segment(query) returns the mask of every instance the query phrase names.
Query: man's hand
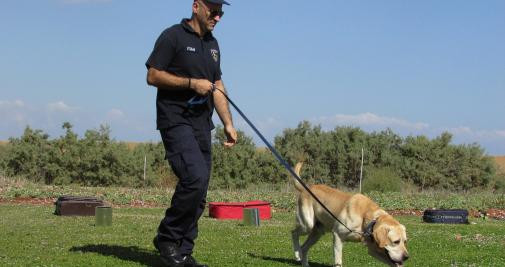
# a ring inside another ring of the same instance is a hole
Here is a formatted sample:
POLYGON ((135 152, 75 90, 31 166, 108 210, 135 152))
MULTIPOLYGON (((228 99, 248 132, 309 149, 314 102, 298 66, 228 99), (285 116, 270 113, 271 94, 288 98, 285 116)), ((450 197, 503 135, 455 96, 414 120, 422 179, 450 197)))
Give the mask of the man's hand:
POLYGON ((227 138, 227 141, 224 142, 225 147, 231 147, 236 144, 237 140, 237 133, 233 125, 229 125, 224 127, 224 131, 227 138))
POLYGON ((191 78, 191 82, 190 89, 194 90, 198 95, 203 95, 201 96, 207 95, 210 93, 213 88, 213 84, 209 81, 205 79, 195 79, 191 78))

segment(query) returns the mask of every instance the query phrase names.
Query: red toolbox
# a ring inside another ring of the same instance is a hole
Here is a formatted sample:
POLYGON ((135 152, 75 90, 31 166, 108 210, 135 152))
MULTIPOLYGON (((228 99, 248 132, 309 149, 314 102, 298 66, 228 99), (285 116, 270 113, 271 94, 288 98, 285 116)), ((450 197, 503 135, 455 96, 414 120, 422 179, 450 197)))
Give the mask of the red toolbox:
POLYGON ((240 202, 209 202, 209 216, 213 218, 222 219, 243 219, 243 208, 257 208, 259 212, 260 219, 271 219, 271 210, 270 203, 264 201, 254 200, 256 201, 240 202))

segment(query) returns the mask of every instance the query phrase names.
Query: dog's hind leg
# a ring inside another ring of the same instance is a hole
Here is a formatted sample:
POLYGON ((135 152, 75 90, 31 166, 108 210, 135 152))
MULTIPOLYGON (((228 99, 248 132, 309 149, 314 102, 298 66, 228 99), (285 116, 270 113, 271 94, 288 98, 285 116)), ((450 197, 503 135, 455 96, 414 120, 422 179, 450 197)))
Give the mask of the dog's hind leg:
POLYGON ((334 260, 334 267, 341 267, 342 265, 342 248, 343 244, 341 239, 337 232, 333 232, 333 240, 334 260))
POLYGON ((322 226, 318 223, 316 223, 316 224, 312 230, 304 243, 301 248, 302 264, 303 267, 309 267, 308 260, 308 251, 312 245, 314 245, 320 238, 324 233, 324 230, 322 226))
POLYGON ((295 259, 300 262, 303 257, 300 246, 300 236, 309 233, 313 230, 315 222, 314 213, 311 203, 305 198, 299 198, 298 201, 296 216, 296 228, 292 232, 292 237, 293 247, 295 255, 295 259))
POLYGON ((297 261, 301 261, 300 248, 300 244, 299 239, 301 234, 302 235, 303 234, 303 230, 301 226, 298 225, 293 231, 292 229, 292 240, 295 257, 295 258, 297 261))

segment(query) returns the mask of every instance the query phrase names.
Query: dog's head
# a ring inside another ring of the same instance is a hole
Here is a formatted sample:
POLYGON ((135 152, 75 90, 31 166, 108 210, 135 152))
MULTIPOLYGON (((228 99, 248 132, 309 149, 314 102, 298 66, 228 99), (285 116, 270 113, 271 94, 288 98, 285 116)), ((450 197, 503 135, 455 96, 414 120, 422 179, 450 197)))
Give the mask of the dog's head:
POLYGON ((372 236, 374 238, 367 242, 369 254, 382 261, 383 262, 392 266, 403 266, 404 261, 408 259, 409 255, 407 249, 406 242, 407 244, 406 228, 391 216, 387 214, 378 217, 374 226, 372 236))

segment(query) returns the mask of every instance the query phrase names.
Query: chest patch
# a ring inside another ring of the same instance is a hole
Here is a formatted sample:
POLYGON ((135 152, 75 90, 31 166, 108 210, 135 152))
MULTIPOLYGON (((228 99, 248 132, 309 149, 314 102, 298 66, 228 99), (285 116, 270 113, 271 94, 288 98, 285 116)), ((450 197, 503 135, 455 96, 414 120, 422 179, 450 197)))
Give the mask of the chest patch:
POLYGON ((214 59, 215 62, 217 62, 219 58, 219 51, 215 49, 210 49, 211 54, 213 59, 214 59))
POLYGON ((193 47, 188 46, 187 48, 186 46, 186 51, 191 52, 196 52, 196 49, 193 47))

